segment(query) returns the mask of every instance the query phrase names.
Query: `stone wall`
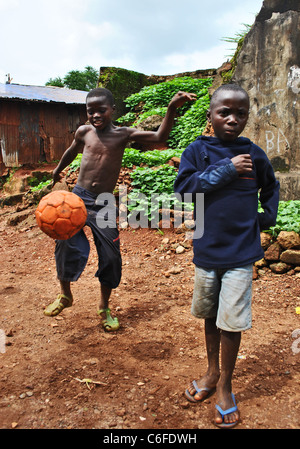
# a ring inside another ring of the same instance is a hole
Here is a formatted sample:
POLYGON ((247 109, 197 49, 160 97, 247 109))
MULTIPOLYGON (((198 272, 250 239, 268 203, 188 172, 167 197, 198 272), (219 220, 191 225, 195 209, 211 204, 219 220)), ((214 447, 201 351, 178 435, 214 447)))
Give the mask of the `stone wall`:
POLYGON ((141 73, 120 68, 112 67, 100 67, 100 74, 98 82, 98 87, 103 87, 109 89, 113 94, 115 99, 116 111, 114 116, 114 120, 126 113, 126 106, 124 102, 125 99, 132 94, 140 91, 143 86, 154 84, 155 82, 145 75, 141 73))
POLYGON ((300 86, 300 0, 264 0, 262 8, 245 40, 237 59, 237 65, 234 73, 233 80, 243 86, 249 92, 251 104, 251 111, 249 121, 244 134, 265 150, 272 163, 277 176, 281 183, 281 200, 300 199, 300 104, 299 100, 300 86))
POLYGON ((116 107, 115 119, 122 116, 127 112, 124 100, 129 96, 140 91, 144 86, 156 84, 174 79, 174 78, 188 76, 195 78, 204 78, 213 77, 217 71, 216 69, 198 70, 197 71, 180 73, 172 75, 150 75, 150 76, 137 72, 115 67, 100 67, 100 75, 98 83, 98 87, 103 87, 109 89, 114 95, 116 107))

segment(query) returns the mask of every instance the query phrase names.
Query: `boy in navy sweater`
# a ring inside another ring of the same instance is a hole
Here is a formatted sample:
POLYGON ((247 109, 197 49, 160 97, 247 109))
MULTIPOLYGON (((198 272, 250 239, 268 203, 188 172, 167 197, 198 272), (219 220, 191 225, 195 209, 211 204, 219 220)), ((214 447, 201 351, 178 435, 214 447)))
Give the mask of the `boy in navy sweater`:
POLYGON ((249 113, 249 96, 241 87, 235 84, 222 85, 214 92, 207 115, 214 131, 214 137, 202 136, 187 147, 182 156, 178 175, 174 185, 175 192, 193 194, 195 202, 196 193, 204 193, 204 232, 202 237, 194 239, 195 284, 192 305, 192 315, 205 320, 205 334, 208 363, 208 370, 201 379, 193 381, 186 390, 185 395, 191 402, 200 402, 216 390, 216 401, 215 424, 219 427, 233 427, 238 423, 240 415, 232 391, 232 377, 241 339, 241 332, 251 328, 252 263, 262 258, 263 254, 260 239, 260 231, 276 224, 279 196, 279 185, 269 160, 263 150, 246 138, 239 137, 246 125, 249 113), (258 213, 258 191, 264 213, 258 213), (221 352, 221 369, 219 365, 219 352, 221 352))

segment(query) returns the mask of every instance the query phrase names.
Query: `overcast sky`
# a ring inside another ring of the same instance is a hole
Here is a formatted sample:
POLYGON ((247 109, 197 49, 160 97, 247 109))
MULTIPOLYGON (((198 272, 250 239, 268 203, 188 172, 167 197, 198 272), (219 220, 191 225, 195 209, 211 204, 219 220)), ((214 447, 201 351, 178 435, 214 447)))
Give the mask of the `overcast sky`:
POLYGON ((51 78, 62 77, 71 70, 83 70, 88 64, 98 70, 102 66, 114 66, 136 71, 146 74, 166 75, 195 70, 220 67, 233 52, 234 45, 221 40, 226 37, 234 37, 236 33, 244 30, 244 24, 252 25, 263 4, 263 0, 116 0, 0 0, 0 16, 1 20, 0 33, 1 42, 0 51, 0 84, 6 81, 6 74, 10 73, 15 84, 43 85, 51 78))

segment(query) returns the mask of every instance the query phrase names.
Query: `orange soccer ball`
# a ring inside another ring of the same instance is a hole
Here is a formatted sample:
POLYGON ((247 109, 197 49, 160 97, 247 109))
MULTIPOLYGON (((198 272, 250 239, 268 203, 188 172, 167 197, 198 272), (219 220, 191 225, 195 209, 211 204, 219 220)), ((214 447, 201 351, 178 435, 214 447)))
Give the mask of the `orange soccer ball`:
POLYGON ((87 217, 87 213, 85 205, 82 199, 70 191, 58 190, 48 194, 42 198, 35 212, 37 223, 41 230, 53 239, 62 240, 68 239, 75 235, 84 225, 87 217))

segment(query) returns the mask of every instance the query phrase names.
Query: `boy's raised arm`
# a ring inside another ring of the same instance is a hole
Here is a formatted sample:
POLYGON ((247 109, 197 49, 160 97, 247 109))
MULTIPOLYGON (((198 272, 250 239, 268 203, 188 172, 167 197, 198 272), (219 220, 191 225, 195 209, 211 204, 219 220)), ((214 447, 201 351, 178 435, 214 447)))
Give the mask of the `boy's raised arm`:
POLYGON ((129 136, 129 140, 135 141, 141 143, 162 143, 167 140, 173 125, 176 112, 177 108, 181 107, 185 102, 190 101, 195 101, 197 98, 196 94, 179 91, 171 100, 168 106, 167 111, 162 123, 157 131, 143 131, 133 128, 128 128, 129 136))

